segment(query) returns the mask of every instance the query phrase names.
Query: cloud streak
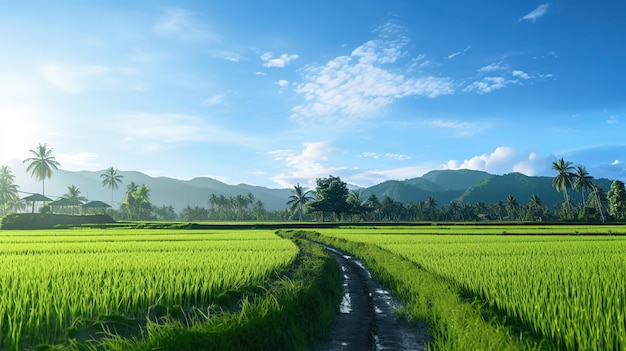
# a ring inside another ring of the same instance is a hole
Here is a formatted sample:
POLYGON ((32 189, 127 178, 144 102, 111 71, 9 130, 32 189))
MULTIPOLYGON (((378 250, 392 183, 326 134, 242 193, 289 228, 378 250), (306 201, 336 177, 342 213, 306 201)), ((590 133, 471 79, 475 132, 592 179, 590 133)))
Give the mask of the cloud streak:
POLYGON ((535 23, 538 18, 542 17, 546 14, 548 9, 549 9, 550 5, 549 3, 545 3, 540 5, 535 9, 529 13, 519 18, 519 22, 526 20, 530 21, 531 23, 535 23))

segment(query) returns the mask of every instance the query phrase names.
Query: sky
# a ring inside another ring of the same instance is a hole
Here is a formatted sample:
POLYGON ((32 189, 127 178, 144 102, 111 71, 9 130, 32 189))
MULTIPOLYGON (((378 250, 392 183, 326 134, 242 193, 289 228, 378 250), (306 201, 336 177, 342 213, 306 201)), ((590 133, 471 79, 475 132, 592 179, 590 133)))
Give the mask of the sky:
POLYGON ((453 1, 447 0, 347 1, 28 1, 2 0, 0 4, 0 164, 30 157, 29 150, 45 143, 65 170, 102 170, 110 167, 181 179, 209 176, 229 184, 245 183, 273 188, 314 187, 316 178, 337 176, 352 185, 367 187, 387 180, 412 179, 434 169, 474 169, 496 174, 554 175, 551 165, 558 157, 587 168, 593 177, 626 180, 626 2, 620 0, 592 1, 453 1))

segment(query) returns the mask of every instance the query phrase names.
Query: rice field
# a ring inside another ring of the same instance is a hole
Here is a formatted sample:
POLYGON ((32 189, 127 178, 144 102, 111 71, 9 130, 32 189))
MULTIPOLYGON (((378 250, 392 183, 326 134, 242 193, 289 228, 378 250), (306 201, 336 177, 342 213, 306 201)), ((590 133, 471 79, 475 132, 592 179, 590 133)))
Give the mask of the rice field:
MULTIPOLYGON (((549 348, 572 350, 626 350, 626 236, 594 236, 566 235, 568 226, 523 228, 508 227, 507 231, 553 235, 479 235, 483 227, 447 228, 440 230, 432 228, 338 229, 319 230, 326 236, 375 246, 386 250, 455 286, 461 291, 485 302, 488 308, 505 315, 504 319, 518 331, 548 341, 549 348), (475 234, 471 235, 440 235, 447 234, 475 234)), ((624 227, 582 227, 569 227, 569 234, 578 234, 585 231, 596 234, 609 230, 613 233, 623 231, 624 227)), ((494 234, 503 228, 488 228, 494 234)))
POLYGON ((291 241, 279 238, 271 231, 199 231, 96 229, 27 231, 1 231, 0 239, 0 348, 13 350, 30 349, 38 344, 62 342, 71 327, 79 320, 96 320, 105 316, 119 315, 125 318, 145 318, 153 306, 177 307, 181 309, 204 308, 218 302, 220 294, 243 287, 259 285, 274 272, 288 266, 296 257, 298 249, 291 241))

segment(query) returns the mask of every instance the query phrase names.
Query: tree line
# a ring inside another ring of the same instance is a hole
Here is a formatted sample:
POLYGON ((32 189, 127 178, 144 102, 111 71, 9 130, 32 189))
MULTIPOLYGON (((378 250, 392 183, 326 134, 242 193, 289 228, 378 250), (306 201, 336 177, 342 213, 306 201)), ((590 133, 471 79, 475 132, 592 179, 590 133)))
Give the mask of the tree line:
MULTIPOLYGON (((317 178, 315 189, 306 189, 299 184, 295 185, 286 203, 286 209, 278 211, 267 211, 263 202, 250 193, 231 196, 212 194, 207 199, 207 206, 186 206, 178 214, 172 206, 154 206, 150 200, 151 189, 144 184, 137 184, 132 181, 127 185, 124 199, 119 209, 110 208, 105 211, 116 219, 127 220, 239 221, 266 221, 308 220, 361 222, 368 221, 479 221, 483 220, 536 221, 573 221, 598 222, 626 220, 626 188, 622 181, 614 179, 609 190, 605 191, 593 183, 593 178, 583 166, 575 166, 562 158, 553 162, 552 169, 557 172, 551 184, 557 191, 563 193, 564 200, 560 207, 551 209, 544 205, 542 199, 535 193, 528 199, 517 199, 511 195, 494 203, 477 202, 473 204, 453 201, 446 204, 438 204, 432 196, 427 199, 411 203, 404 203, 387 196, 380 199, 372 193, 367 199, 363 199, 363 189, 349 190, 347 184, 338 177, 317 178), (575 204, 571 201, 570 191, 581 192, 582 202, 575 204)), ((45 198, 45 182, 60 165, 46 144, 39 144, 37 148, 29 150, 32 156, 23 161, 34 178, 42 183, 42 194, 45 198)), ((26 210, 26 203, 19 198, 19 187, 15 182, 15 177, 8 166, 1 166, 0 171, 0 215, 26 210)), ((81 212, 80 205, 87 201, 76 186, 70 185, 60 198, 68 199, 73 205, 54 210, 58 212, 75 214, 81 212)), ((111 190, 111 205, 113 202, 114 192, 124 181, 116 168, 110 167, 100 176, 102 185, 111 190)), ((40 212, 47 212, 51 210, 47 204, 40 208, 40 212)))

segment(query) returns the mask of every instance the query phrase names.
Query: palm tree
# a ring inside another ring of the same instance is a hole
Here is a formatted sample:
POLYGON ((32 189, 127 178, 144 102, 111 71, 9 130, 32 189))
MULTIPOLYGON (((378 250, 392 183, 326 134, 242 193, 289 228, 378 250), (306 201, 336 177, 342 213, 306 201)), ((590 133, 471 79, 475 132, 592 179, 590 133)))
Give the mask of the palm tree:
POLYGON ((544 205, 542 201, 538 195, 536 194, 532 194, 530 200, 528 204, 528 210, 532 220, 542 220, 542 216, 545 211, 544 210, 544 205))
POLYGON ((6 214, 11 206, 19 200, 18 191, 18 186, 14 182, 15 178, 8 166, 2 166, 0 169, 0 203, 2 211, 0 213, 2 214, 6 214))
POLYGON ((506 208, 507 215, 509 218, 509 220, 517 220, 519 217, 519 204, 513 195, 508 195, 507 199, 506 208))
POLYGON ((118 174, 118 170, 113 167, 109 167, 104 173, 99 176, 102 178, 102 186, 107 187, 111 189, 111 205, 113 205, 113 194, 114 190, 118 188, 118 184, 122 184, 122 180, 123 176, 118 174))
POLYGON ((572 185, 572 180, 576 174, 573 173, 574 167, 572 166, 572 162, 566 161, 562 158, 552 163, 552 169, 557 171, 558 173, 555 177, 552 182, 552 186, 559 192, 563 191, 565 203, 569 206, 570 202, 569 199, 568 190, 572 185))
POLYGON ((300 214, 299 215, 300 221, 303 221, 304 211, 306 204, 310 201, 314 200, 314 191, 311 189, 305 191, 303 187, 298 183, 292 190, 293 194, 289 197, 289 201, 287 202, 287 206, 289 206, 292 213, 296 211, 300 214))
POLYGON ((68 186, 68 192, 61 197, 63 197, 68 199, 74 202, 75 204, 73 207, 72 212, 74 213, 78 205, 88 200, 87 199, 87 198, 81 195, 80 196, 81 192, 75 185, 70 185, 72 186, 68 186))
POLYGON ((577 166, 574 174, 572 188, 577 191, 580 191, 582 195, 582 204, 585 205, 585 191, 589 192, 593 189, 593 184, 592 182, 593 178, 588 172, 584 166, 577 166))
POLYGON ((593 184, 591 188, 590 195, 590 200, 595 206, 597 211, 600 215, 602 222, 605 222, 604 208, 608 202, 607 198, 607 194, 599 187, 593 184))
POLYGON ((52 148, 48 149, 46 144, 39 144, 37 148, 29 150, 33 156, 23 161, 23 163, 29 163, 26 171, 31 172, 31 176, 34 176, 37 181, 42 180, 42 195, 45 196, 45 179, 52 177, 53 170, 57 170, 60 165, 52 154, 52 148))
POLYGON ((348 197, 348 202, 350 206, 350 211, 352 215, 356 215, 358 218, 358 220, 365 220, 365 214, 368 208, 364 204, 362 197, 363 189, 357 189, 349 192, 348 197))

